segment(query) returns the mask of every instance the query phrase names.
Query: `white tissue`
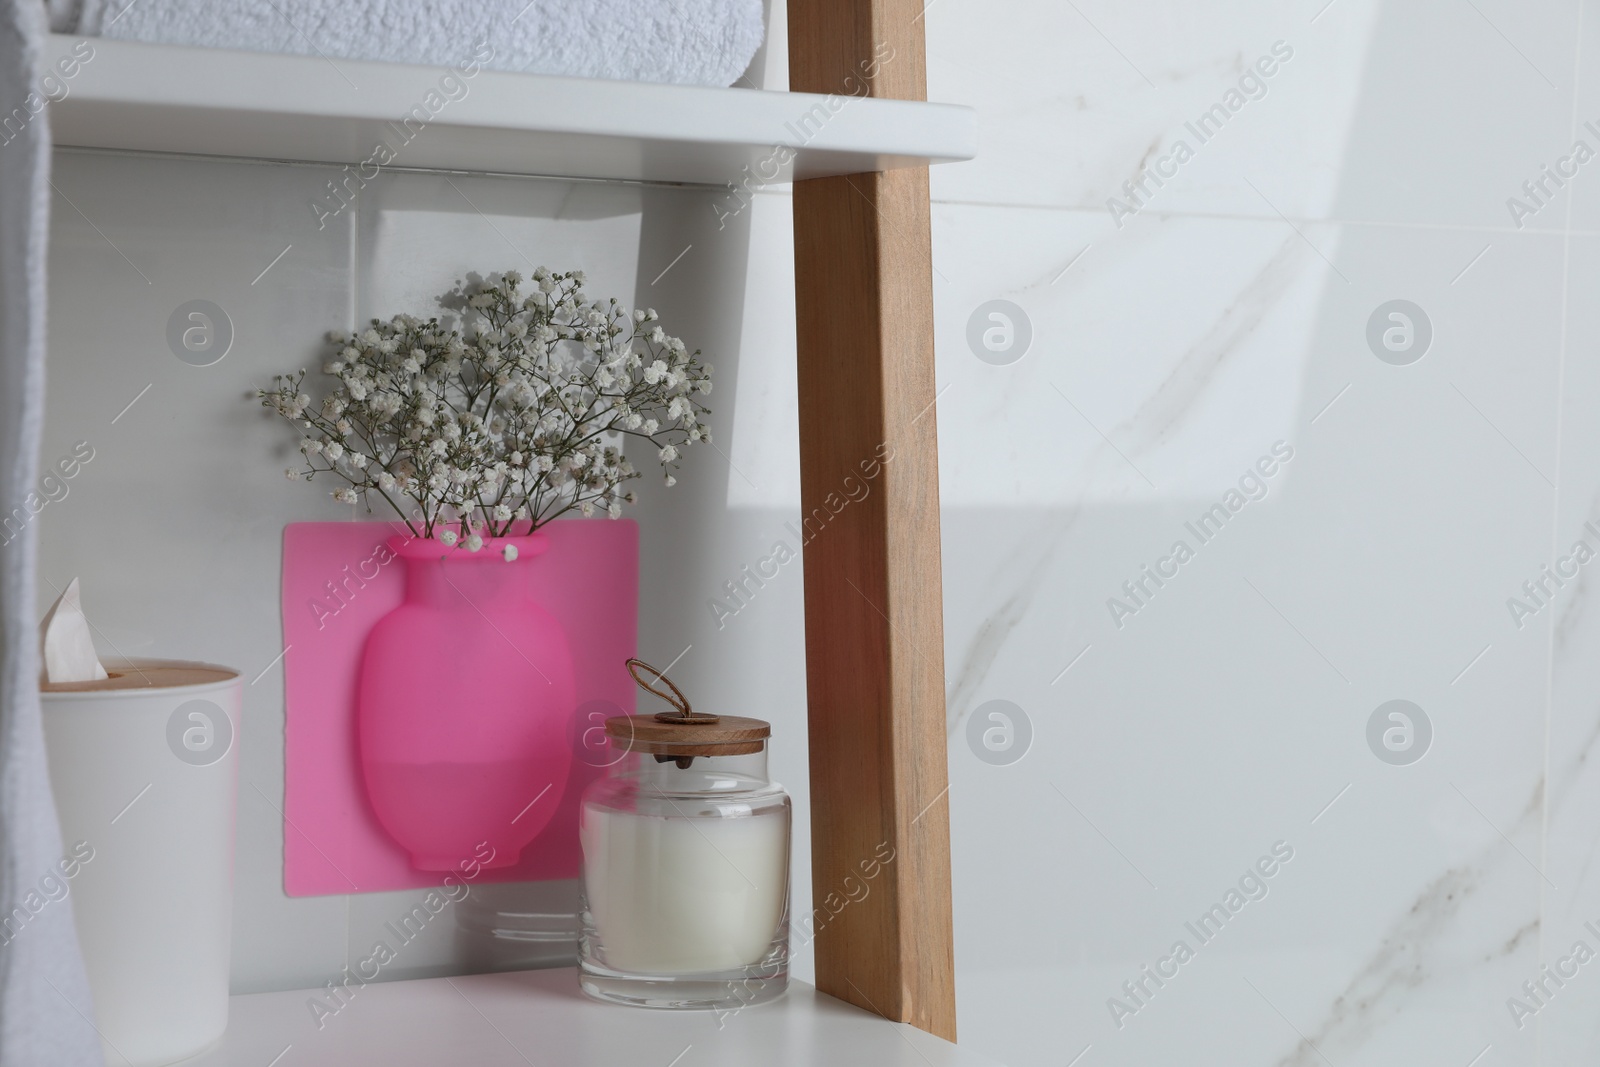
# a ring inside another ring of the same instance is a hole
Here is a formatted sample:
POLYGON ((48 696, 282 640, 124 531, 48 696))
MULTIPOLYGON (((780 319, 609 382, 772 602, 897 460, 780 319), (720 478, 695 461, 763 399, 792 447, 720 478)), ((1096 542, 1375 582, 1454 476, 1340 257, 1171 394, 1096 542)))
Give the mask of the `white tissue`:
POLYGON ((51 683, 79 682, 106 679, 109 675, 98 659, 87 620, 81 609, 79 583, 76 576, 50 609, 41 624, 41 657, 44 665, 46 680, 51 683))

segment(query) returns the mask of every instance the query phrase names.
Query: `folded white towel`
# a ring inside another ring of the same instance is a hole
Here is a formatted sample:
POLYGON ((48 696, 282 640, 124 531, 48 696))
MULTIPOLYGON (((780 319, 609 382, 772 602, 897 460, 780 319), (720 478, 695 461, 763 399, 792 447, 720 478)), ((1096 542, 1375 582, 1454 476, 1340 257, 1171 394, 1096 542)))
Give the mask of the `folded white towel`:
MULTIPOLYGON (((62 849, 43 747, 36 638, 33 628, 37 522, 8 528, 0 552, 0 1063, 10 1067, 98 1067, 103 1061, 70 905, 53 893, 62 849)), ((39 80, 45 21, 38 0, 0 0, 0 112, 7 120, 0 149, 0 498, 7 515, 31 493, 37 472, 43 405, 45 330, 45 266, 48 235, 50 140, 48 109, 39 80)))
POLYGON ((622 80, 728 86, 743 74, 764 39, 764 0, 482 0, 134 0, 46 0, 57 32, 148 42, 436 65, 466 63, 488 46, 494 57, 482 64, 491 69, 622 80))

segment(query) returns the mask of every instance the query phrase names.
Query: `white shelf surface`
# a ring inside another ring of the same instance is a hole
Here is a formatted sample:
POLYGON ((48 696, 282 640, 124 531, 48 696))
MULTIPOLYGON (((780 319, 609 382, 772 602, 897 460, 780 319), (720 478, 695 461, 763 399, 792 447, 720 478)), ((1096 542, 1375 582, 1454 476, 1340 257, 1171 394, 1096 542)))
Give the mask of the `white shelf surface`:
POLYGON ((573 968, 369 984, 358 988, 338 1014, 323 1016, 321 1030, 308 1003, 312 997, 332 1004, 325 990, 307 990, 234 996, 225 1045, 184 1065, 192 1067, 461 1067, 750 1067, 999 1067, 994 1062, 905 1025, 892 1023, 795 982, 780 1000, 727 1013, 647 1010, 602 1004, 581 995, 573 968))
MULTIPOLYGON (((759 184, 972 159, 976 152, 976 120, 971 109, 947 104, 622 82, 486 71, 466 80, 467 94, 430 112, 426 104, 449 68, 159 45, 91 38, 94 55, 67 84, 70 95, 51 106, 51 121, 57 145, 290 161, 361 165, 383 141, 394 151, 393 167, 707 184, 752 180, 759 184), (414 119, 408 143, 397 130, 419 104, 427 123, 414 119)), ((69 55, 79 38, 52 34, 47 61, 69 55)))

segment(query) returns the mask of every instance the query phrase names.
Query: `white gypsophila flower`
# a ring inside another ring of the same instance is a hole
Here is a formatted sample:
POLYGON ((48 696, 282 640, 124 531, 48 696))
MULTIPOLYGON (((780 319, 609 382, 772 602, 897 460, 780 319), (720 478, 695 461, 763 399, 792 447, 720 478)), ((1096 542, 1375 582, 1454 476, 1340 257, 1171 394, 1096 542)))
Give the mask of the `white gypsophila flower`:
POLYGON ((515 561, 519 555, 519 551, 516 545, 508 544, 503 547, 502 552, 502 557, 507 563, 515 561))
POLYGON ((531 530, 565 513, 614 515, 638 497, 620 488, 639 472, 616 445, 630 438, 648 438, 659 463, 675 465, 687 445, 709 439, 698 398, 709 392, 711 369, 677 337, 666 332, 655 309, 626 310, 614 300, 589 298, 581 272, 554 272, 541 266, 530 274, 537 292, 521 293, 519 272, 470 274, 442 303, 458 317, 441 319, 399 314, 351 332, 333 331, 323 366, 335 383, 315 399, 301 387, 307 372, 278 376, 272 389, 257 392, 260 402, 305 431, 298 447, 310 464, 300 477, 324 473, 347 483, 339 499, 358 503, 363 492, 377 489, 417 533, 434 538, 448 525, 461 524, 459 536, 506 537, 514 521, 531 530))
POLYGON ((472 533, 466 539, 464 546, 469 552, 476 552, 482 549, 483 545, 483 538, 478 533, 472 533))
POLYGON ((348 504, 353 504, 357 502, 357 496, 354 490, 349 488, 341 488, 332 492, 332 496, 337 502, 348 504))
POLYGON ((300 476, 300 471, 292 468, 286 468, 284 473, 287 479, 293 481, 299 480, 300 476))

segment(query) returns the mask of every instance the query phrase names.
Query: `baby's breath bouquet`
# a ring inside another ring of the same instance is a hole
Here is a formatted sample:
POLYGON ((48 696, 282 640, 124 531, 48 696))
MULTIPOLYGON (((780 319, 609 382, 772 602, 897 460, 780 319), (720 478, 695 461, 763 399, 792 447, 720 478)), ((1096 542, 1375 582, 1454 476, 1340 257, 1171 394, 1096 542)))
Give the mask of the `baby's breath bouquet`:
POLYGON ((263 405, 299 427, 305 466, 285 471, 290 479, 331 476, 343 484, 331 494, 345 504, 380 496, 417 535, 477 549, 483 537, 527 533, 566 513, 621 515, 621 505, 637 499, 622 484, 640 476, 621 448, 627 436, 648 441, 670 487, 684 447, 711 439, 698 395, 710 393, 712 368, 659 326, 654 309, 627 313, 616 300, 588 300, 582 272, 553 273, 541 267, 533 272, 527 293, 516 270, 460 283, 440 303, 459 314, 459 323, 399 315, 354 334, 330 333, 334 356, 323 368, 339 384, 319 401, 304 391, 306 371, 276 377, 273 388, 256 392, 263 405))

